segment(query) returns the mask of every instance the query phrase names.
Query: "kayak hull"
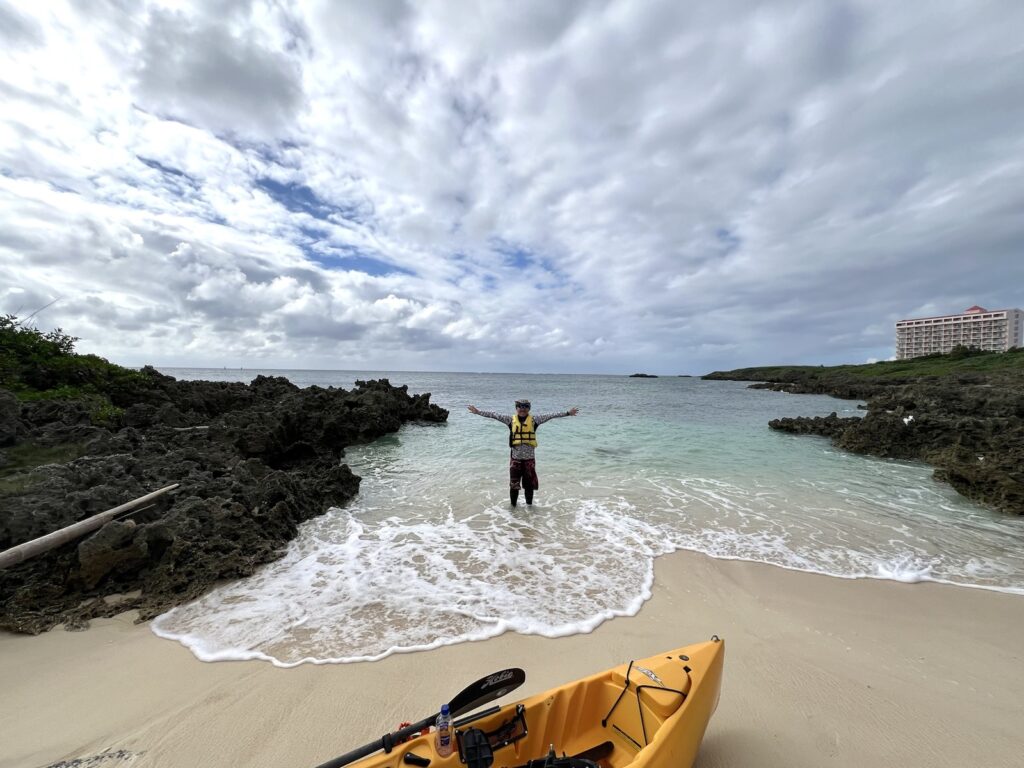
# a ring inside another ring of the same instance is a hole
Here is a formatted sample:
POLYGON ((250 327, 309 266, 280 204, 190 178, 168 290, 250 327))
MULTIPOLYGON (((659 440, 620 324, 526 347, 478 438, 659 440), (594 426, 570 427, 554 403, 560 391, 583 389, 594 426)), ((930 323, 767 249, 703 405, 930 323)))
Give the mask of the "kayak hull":
MULTIPOLYGON (((545 757, 553 745, 557 755, 582 756, 594 760, 602 768, 689 768, 695 759, 708 723, 718 704, 724 664, 724 642, 716 637, 707 642, 685 646, 641 659, 562 685, 473 719, 473 715, 456 720, 456 730, 462 737, 470 727, 487 733, 518 736, 517 741, 494 749, 493 768, 514 768, 545 757)), ((457 750, 445 758, 436 754, 433 732, 396 746, 391 752, 375 754, 353 764, 362 768, 403 768, 405 753, 429 759, 431 768, 456 768, 462 764, 457 750)))

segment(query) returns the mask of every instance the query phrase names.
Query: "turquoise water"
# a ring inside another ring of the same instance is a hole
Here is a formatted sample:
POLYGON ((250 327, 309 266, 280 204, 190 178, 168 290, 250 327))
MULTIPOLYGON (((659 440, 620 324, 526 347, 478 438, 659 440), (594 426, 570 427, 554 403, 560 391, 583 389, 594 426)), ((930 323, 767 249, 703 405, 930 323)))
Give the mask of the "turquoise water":
MULTIPOLYGON (((683 378, 636 379, 600 376, 281 371, 295 383, 350 387, 354 380, 386 376, 452 411, 447 425, 411 425, 368 446, 348 449, 347 462, 364 479, 356 502, 307 523, 282 560, 157 619, 157 634, 181 640, 203 659, 265 658, 279 664, 364 660, 514 631, 555 636, 589 631, 608 618, 636 613, 653 590, 653 561, 658 555, 681 549, 841 577, 943 582, 1024 594, 1024 520, 1006 518, 968 502, 933 478, 926 465, 856 456, 834 450, 826 439, 775 434, 766 423, 777 416, 859 414, 855 402, 746 389, 746 384, 683 378), (507 431, 503 424, 467 413, 466 405, 508 413, 517 397, 530 397, 535 414, 580 407, 580 416, 552 421, 539 428, 538 469, 541 484, 533 508, 508 506, 507 431)), ((167 369, 178 378, 250 380, 258 371, 167 369)))

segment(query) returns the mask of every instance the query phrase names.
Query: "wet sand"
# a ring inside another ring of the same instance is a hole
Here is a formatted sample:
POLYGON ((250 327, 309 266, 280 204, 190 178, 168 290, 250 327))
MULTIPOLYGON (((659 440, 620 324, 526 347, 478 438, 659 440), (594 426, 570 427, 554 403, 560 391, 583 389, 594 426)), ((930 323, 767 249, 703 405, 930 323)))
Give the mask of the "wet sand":
POLYGON ((95 622, 88 632, 55 630, 38 637, 0 635, 0 768, 40 768, 76 758, 94 758, 82 767, 312 766, 377 737, 403 720, 421 719, 477 677, 511 665, 525 668, 528 680, 509 701, 623 662, 718 634, 727 640, 724 691, 696 765, 705 768, 751 766, 1020 766, 1022 745, 1019 726, 1024 720, 1024 597, 942 585, 836 579, 743 562, 719 561, 690 552, 658 558, 654 596, 635 617, 609 621, 590 634, 557 639, 512 635, 420 653, 395 655, 376 663, 276 668, 265 662, 200 663, 183 646, 155 637, 146 625, 133 625, 131 614, 95 622))

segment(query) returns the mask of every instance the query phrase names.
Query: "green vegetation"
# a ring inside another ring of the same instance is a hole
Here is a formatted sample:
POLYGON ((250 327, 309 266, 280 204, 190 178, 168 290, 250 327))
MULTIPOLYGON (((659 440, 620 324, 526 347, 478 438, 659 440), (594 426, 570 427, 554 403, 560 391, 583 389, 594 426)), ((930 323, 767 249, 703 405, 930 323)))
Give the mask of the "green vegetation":
POLYGON ((928 377, 938 377, 966 373, 991 373, 1024 374, 1024 348, 1015 348, 1005 353, 985 352, 957 346, 951 353, 930 355, 906 360, 888 361, 859 365, 815 366, 775 366, 746 368, 729 371, 717 371, 704 377, 710 379, 773 381, 786 380, 796 375, 812 379, 857 378, 872 380, 910 380, 928 377))
POLYGON ((0 387, 11 391, 21 400, 64 399, 84 399, 88 401, 96 424, 113 423, 121 412, 116 403, 146 380, 145 374, 115 365, 96 355, 81 355, 74 352, 74 344, 78 339, 66 334, 59 328, 45 333, 34 328, 27 327, 14 315, 0 316, 0 387))

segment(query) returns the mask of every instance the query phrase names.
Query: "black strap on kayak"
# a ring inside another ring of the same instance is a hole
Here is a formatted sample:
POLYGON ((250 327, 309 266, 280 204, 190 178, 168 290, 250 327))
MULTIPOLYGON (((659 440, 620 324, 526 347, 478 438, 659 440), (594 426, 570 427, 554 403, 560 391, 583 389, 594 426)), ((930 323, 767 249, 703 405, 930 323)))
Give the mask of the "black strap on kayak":
POLYGON ((651 689, 669 692, 680 695, 683 701, 685 701, 687 694, 683 691, 669 688, 664 686, 650 685, 641 685, 636 688, 637 700, 645 746, 649 743, 647 737, 643 709, 640 700, 640 692, 644 689, 651 689))
POLYGON ((606 716, 601 720, 602 727, 607 727, 607 721, 618 705, 620 701, 625 694, 629 687, 630 681, 630 674, 634 661, 630 660, 625 678, 625 686, 613 704, 606 716))
MULTIPOLYGON (((638 685, 635 689, 644 742, 644 746, 650 744, 647 737, 644 713, 640 697, 642 690, 647 689, 663 691, 680 695, 684 702, 688 694, 683 691, 669 688, 663 685, 638 685)), ((625 679, 625 685, 606 716, 601 721, 602 727, 607 727, 607 722, 630 686, 630 675, 634 661, 630 660, 625 679)), ((639 742, 631 737, 615 725, 617 730, 639 746, 639 742)), ((689 674, 689 667, 684 667, 685 671, 689 674)))

